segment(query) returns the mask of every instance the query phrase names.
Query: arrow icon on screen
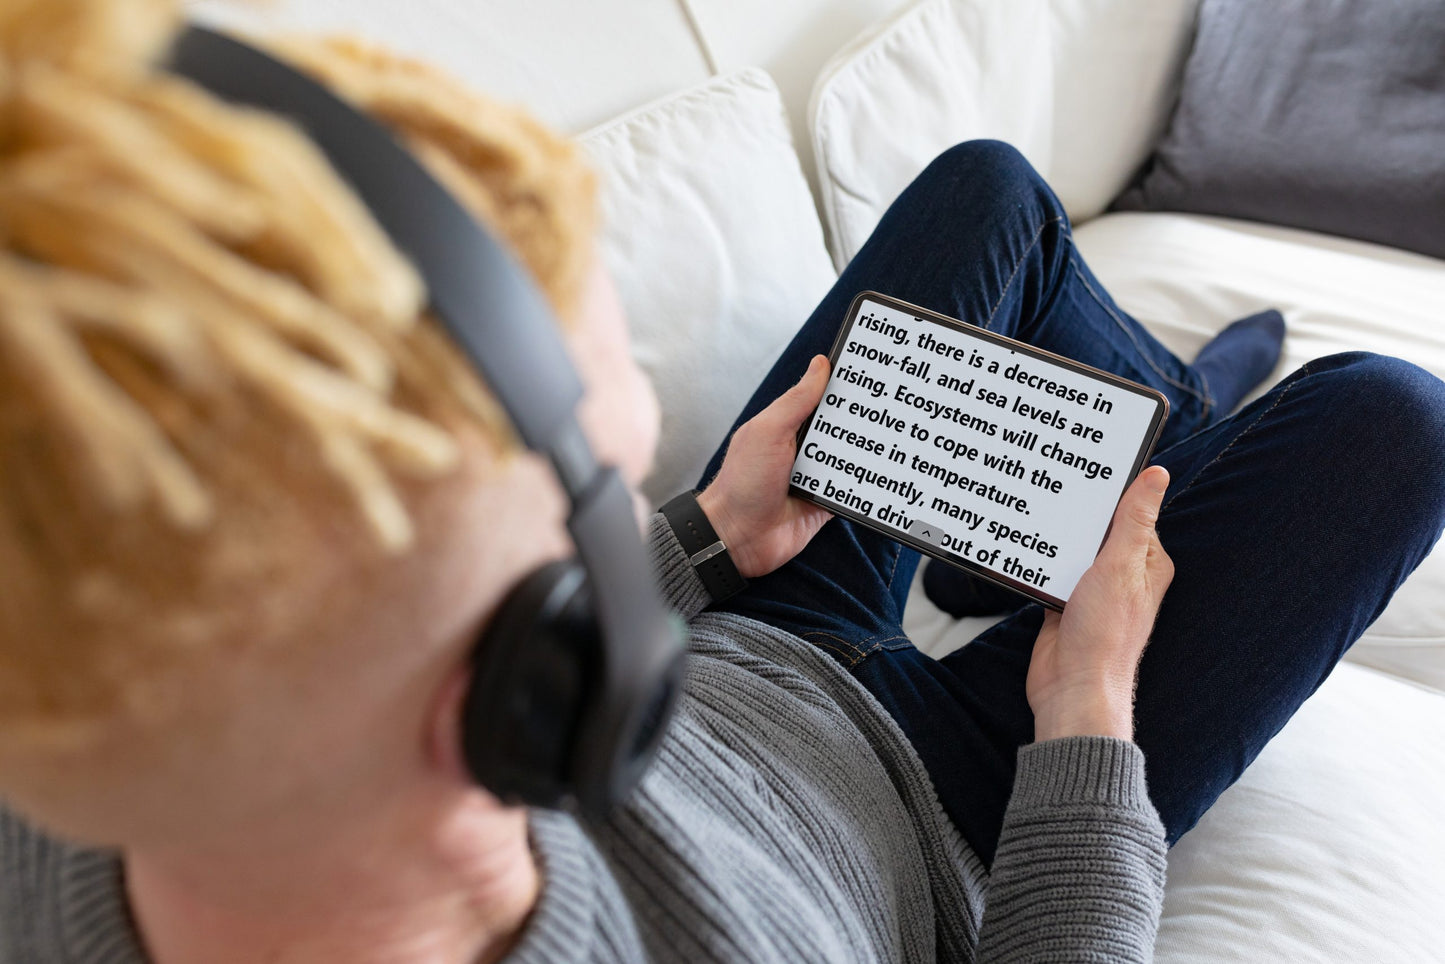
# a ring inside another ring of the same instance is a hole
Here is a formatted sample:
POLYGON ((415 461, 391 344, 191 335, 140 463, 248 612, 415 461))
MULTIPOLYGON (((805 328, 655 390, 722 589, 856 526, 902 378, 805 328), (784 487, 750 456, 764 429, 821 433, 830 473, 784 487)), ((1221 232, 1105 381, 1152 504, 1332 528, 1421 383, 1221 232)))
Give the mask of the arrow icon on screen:
POLYGON ((927 523, 922 520, 914 520, 906 531, 915 537, 932 545, 941 547, 943 536, 943 531, 941 527, 927 523))

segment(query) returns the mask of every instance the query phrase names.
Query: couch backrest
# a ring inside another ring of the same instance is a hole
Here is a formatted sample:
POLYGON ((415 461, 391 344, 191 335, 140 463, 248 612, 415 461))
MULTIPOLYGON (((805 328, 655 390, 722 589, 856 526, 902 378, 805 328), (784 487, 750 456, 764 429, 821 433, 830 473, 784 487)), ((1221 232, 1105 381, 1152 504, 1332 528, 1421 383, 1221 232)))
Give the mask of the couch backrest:
POLYGON ((808 98, 820 67, 861 30, 906 4, 909 0, 525 0, 516 3, 499 0, 277 0, 269 5, 237 3, 233 0, 190 0, 190 9, 209 20, 245 26, 281 25, 306 30, 345 31, 377 40, 436 62, 482 90, 525 105, 543 120, 564 131, 579 133, 635 107, 697 83, 753 64, 773 75, 789 113, 794 141, 810 179, 812 168, 806 124, 808 98))
MULTIPOLYGON (((1015 42, 1034 33, 1034 47, 1023 51, 1048 75, 1047 96, 981 87, 959 101, 984 119, 911 136, 907 152, 935 151, 965 137, 1002 135, 1015 142, 1042 168, 1080 220, 1097 213, 1143 158, 1168 111, 1197 0, 643 0, 528 0, 522 3, 440 0, 280 0, 267 6, 223 0, 189 0, 189 9, 202 18, 247 27, 353 32, 441 64, 478 88, 520 103, 557 128, 577 134, 639 105, 747 65, 761 66, 773 76, 780 90, 805 175, 825 208, 829 186, 816 169, 807 106, 819 75, 836 71, 840 51, 858 52, 885 32, 907 31, 909 21, 931 20, 960 31, 1002 24, 1015 42), (1035 116, 1017 116, 1022 104, 1035 116)), ((880 167, 873 203, 890 198, 922 164, 911 156, 880 167)), ((972 37, 973 53, 1004 68, 1023 48, 997 45, 983 32, 972 37)), ((957 62, 933 65, 944 73, 957 72, 961 83, 987 77, 957 62)), ((967 44, 945 44, 933 53, 956 58, 967 44)), ((834 257, 843 257, 853 245, 833 237, 834 257)))
POLYGON ((189 0, 188 9, 202 20, 263 31, 278 29, 353 34, 436 63, 478 89, 508 101, 520 103, 550 125, 568 132, 580 132, 650 100, 708 79, 710 70, 680 0, 405 0, 276 0, 270 3, 239 3, 234 0, 189 0))

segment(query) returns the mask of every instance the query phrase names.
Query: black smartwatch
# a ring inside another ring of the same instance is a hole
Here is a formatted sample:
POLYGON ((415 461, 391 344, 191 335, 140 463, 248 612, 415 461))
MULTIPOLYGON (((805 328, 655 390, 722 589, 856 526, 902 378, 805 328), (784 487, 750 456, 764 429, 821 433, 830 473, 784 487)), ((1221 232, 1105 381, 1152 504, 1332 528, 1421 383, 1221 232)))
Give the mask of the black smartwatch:
POLYGON ((715 603, 731 597, 746 587, 747 582, 738 571, 727 550, 698 502, 696 492, 688 491, 677 496, 661 507, 660 511, 668 521, 703 584, 715 603))

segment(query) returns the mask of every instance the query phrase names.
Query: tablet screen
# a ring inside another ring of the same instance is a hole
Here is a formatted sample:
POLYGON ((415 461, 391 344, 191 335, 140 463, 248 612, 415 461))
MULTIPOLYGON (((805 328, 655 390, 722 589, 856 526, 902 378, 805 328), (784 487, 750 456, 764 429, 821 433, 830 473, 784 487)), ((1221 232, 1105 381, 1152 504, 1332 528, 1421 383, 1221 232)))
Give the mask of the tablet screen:
POLYGON ((1119 498, 1149 457, 1169 407, 1164 395, 1118 377, 877 293, 866 291, 854 300, 831 353, 832 372, 822 403, 802 429, 792 480, 794 492, 924 551, 1019 590, 1055 608, 1061 607, 1101 546, 1119 498))

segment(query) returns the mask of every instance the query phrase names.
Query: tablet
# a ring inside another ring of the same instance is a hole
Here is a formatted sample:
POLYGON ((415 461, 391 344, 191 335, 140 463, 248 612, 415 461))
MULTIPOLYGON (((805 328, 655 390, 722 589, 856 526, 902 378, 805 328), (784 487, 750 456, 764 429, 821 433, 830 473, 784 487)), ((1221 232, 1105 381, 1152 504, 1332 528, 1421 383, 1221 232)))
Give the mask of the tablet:
POLYGON ((791 492, 941 560, 1022 593, 1054 609, 1061 609, 1102 545, 1119 498, 1152 454, 1168 413, 1168 400, 1154 389, 871 290, 854 298, 830 353, 831 375, 822 402, 800 430, 791 492))

